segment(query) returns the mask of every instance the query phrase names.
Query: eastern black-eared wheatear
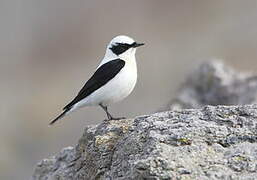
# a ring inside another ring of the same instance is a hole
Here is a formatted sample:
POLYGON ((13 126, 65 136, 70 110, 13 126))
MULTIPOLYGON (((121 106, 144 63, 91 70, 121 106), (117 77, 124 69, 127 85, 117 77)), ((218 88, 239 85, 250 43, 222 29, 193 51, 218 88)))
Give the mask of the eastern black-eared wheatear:
POLYGON ((63 112, 49 124, 52 125, 58 120, 75 110, 82 107, 87 106, 100 106, 106 112, 108 120, 117 120, 123 118, 115 118, 108 112, 107 107, 111 104, 119 101, 125 98, 131 93, 135 86, 137 79, 137 68, 135 55, 137 47, 144 45, 143 43, 137 43, 130 37, 121 35, 114 38, 112 40, 107 47, 105 55, 103 59, 90 79, 86 82, 84 86, 79 92, 75 98, 67 105, 63 108, 63 112))

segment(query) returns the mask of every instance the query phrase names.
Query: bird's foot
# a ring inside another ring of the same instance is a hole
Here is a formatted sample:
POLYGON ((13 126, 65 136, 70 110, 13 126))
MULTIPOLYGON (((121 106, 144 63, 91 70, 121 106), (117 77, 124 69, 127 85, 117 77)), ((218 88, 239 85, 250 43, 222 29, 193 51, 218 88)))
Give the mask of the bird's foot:
POLYGON ((127 119, 125 118, 127 117, 107 117, 109 118, 104 120, 104 121, 117 120, 127 119))
POLYGON ((119 120, 126 119, 126 117, 111 117, 110 121, 111 120, 119 120))

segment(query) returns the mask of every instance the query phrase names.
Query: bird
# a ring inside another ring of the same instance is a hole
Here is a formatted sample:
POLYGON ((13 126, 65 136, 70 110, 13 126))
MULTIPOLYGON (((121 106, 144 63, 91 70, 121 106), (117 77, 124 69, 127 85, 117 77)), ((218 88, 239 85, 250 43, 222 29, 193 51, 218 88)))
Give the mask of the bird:
POLYGON ((130 37, 124 35, 120 35, 113 38, 107 46, 106 51, 104 57, 98 66, 93 74, 78 93, 72 101, 63 108, 63 112, 53 120, 49 123, 52 125, 57 121, 77 109, 88 106, 100 106, 105 112, 107 116, 107 120, 117 120, 124 119, 124 117, 116 118, 109 113, 108 108, 109 105, 120 101, 127 97, 131 93, 135 86, 137 81, 137 65, 135 56, 137 48, 144 45, 144 43, 139 43, 134 40, 130 37))

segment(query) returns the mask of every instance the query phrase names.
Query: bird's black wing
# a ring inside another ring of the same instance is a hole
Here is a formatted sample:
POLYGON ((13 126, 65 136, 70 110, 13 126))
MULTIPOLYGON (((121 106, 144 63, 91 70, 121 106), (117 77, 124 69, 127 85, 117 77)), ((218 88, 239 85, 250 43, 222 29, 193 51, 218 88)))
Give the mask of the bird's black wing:
POLYGON ((116 59, 108 62, 99 67, 93 75, 86 83, 83 88, 79 91, 78 95, 67 105, 62 109, 65 110, 69 109, 75 104, 81 100, 88 96, 96 90, 100 88, 117 75, 124 66, 125 65, 125 61, 120 59, 116 59))

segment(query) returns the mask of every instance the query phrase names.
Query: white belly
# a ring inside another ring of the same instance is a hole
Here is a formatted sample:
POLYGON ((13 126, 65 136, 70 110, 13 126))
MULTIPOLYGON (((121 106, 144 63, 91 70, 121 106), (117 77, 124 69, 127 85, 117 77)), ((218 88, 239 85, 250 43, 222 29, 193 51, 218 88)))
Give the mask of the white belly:
POLYGON ((106 106, 113 103, 120 101, 126 97, 131 93, 135 86, 137 79, 137 69, 136 62, 137 61, 133 60, 125 63, 125 65, 118 74, 111 80, 103 86, 78 103, 73 107, 76 108, 86 106, 99 105, 100 103, 106 106))

